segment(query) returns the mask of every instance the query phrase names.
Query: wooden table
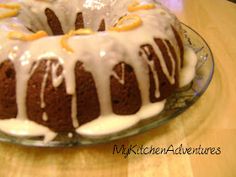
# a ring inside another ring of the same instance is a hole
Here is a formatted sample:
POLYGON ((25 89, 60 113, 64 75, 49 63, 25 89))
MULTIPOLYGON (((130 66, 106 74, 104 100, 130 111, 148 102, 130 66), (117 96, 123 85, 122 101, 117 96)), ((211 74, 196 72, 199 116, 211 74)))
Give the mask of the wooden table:
POLYGON ((216 66, 213 80, 209 88, 200 100, 186 112, 180 116, 161 127, 137 136, 107 144, 80 148, 32 148, 8 144, 0 143, 0 177, 44 177, 48 176, 52 177, 97 176, 115 176, 119 177, 128 176, 142 176, 149 177, 153 176, 176 177, 231 177, 236 176, 236 67, 236 4, 223 0, 162 0, 182 21, 200 33, 206 40, 209 44, 214 54, 216 66), (137 144, 146 146, 167 147, 171 145, 177 146, 181 144, 185 147, 197 147, 200 145, 203 147, 220 147, 221 153, 217 155, 136 155, 132 154, 125 158, 120 154, 112 154, 113 148, 115 144, 128 146, 137 144))

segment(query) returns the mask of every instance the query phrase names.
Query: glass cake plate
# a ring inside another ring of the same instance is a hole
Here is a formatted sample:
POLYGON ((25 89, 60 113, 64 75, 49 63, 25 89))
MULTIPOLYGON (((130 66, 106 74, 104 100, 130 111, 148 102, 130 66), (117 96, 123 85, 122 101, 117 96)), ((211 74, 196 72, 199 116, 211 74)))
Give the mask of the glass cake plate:
POLYGON ((0 132, 0 141, 30 146, 51 147, 64 147, 79 146, 96 144, 100 143, 104 143, 123 138, 142 133, 151 129, 156 128, 176 117, 180 114, 186 110, 197 101, 200 96, 204 93, 208 86, 212 78, 214 70, 214 65, 213 56, 211 51, 208 45, 204 39, 195 31, 183 23, 182 25, 184 32, 184 44, 192 48, 196 52, 198 60, 196 68, 196 75, 193 81, 187 86, 178 90, 170 97, 168 99, 164 109, 161 113, 155 116, 145 120, 141 121, 136 125, 130 128, 120 132, 101 137, 91 138, 80 136, 82 135, 75 134, 74 133, 72 137, 67 134, 59 134, 54 140, 49 142, 45 144, 43 141, 43 137, 34 138, 24 137, 14 137, 0 132))

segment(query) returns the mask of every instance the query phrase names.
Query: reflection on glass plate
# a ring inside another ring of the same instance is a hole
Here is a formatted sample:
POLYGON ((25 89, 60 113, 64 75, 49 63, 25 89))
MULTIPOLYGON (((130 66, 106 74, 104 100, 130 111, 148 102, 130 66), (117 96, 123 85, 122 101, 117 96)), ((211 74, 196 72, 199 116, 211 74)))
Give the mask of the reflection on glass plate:
POLYGON ((196 68, 196 75, 192 83, 187 86, 176 91, 167 101, 164 111, 160 114, 149 119, 141 121, 136 125, 128 129, 118 133, 112 134, 108 136, 94 139, 83 137, 77 134, 73 134, 73 136, 68 136, 68 134, 61 134, 57 136, 54 140, 46 144, 43 143, 42 138, 26 138, 14 137, 1 133, 0 134, 0 141, 13 143, 31 146, 54 147, 66 146, 89 145, 100 143, 103 143, 127 137, 144 132, 151 129, 159 126, 173 118, 177 117, 181 113, 191 106, 206 90, 212 78, 213 73, 214 69, 214 65, 213 56, 209 47, 206 42, 199 34, 189 27, 182 23, 182 25, 184 32, 184 42, 186 46, 193 48, 197 55, 198 61, 196 68))

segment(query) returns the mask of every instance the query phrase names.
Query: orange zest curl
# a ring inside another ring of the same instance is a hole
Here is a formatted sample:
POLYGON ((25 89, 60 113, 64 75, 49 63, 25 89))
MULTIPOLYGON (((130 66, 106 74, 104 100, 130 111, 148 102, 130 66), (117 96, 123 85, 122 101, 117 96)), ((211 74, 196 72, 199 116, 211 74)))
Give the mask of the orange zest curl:
POLYGON ((20 5, 14 4, 0 4, 0 8, 3 8, 11 10, 8 12, 6 12, 2 14, 0 14, 0 19, 6 18, 13 17, 17 15, 18 15, 18 14, 20 10, 20 5))
POLYGON ((43 37, 48 36, 48 34, 44 31, 39 31, 33 34, 31 34, 27 35, 20 32, 14 31, 8 33, 8 38, 15 40, 30 41, 36 40, 43 37))
POLYGON ((110 31, 117 31, 119 32, 124 31, 128 31, 136 28, 142 25, 142 20, 140 16, 134 14, 130 14, 130 15, 125 16, 120 19, 115 26, 115 27, 110 28, 110 31), (124 22, 128 20, 132 20, 132 23, 128 24, 125 24, 124 26, 124 22))
POLYGON ((13 9, 20 9, 20 5, 16 4, 0 4, 0 8, 13 9))
POLYGON ((140 10, 145 10, 154 9, 156 7, 155 4, 145 4, 141 5, 137 0, 134 0, 128 7, 128 11, 131 12, 137 11, 140 10))
POLYGON ((69 52, 73 53, 74 51, 68 44, 67 42, 68 40, 72 35, 72 34, 70 31, 69 33, 64 35, 61 39, 61 44, 62 48, 63 48, 69 52))
POLYGON ((73 30, 69 32, 70 33, 64 35, 61 39, 61 44, 62 48, 63 48, 69 52, 72 53, 75 51, 68 45, 68 42, 67 42, 69 38, 75 35, 88 35, 94 33, 91 29, 87 28, 82 28, 74 31, 73 30))
POLYGON ((90 28, 83 28, 73 31, 73 35, 88 35, 94 33, 90 28))

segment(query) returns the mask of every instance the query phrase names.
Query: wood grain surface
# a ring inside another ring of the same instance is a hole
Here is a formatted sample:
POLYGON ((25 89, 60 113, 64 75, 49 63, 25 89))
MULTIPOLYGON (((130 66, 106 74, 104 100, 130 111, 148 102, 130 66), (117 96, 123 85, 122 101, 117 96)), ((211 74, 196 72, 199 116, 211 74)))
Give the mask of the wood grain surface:
POLYGON ((126 176, 133 177, 149 177, 153 176, 166 177, 236 177, 236 67, 236 4, 225 0, 160 0, 166 5, 178 16, 180 20, 190 26, 198 32, 205 38, 212 50, 215 58, 215 71, 213 79, 205 94, 187 111, 173 120, 159 128, 150 131, 143 134, 106 144, 87 147, 73 148, 34 148, 0 143, 0 177, 70 177, 107 176, 111 177, 115 176, 120 177, 126 176), (126 158, 120 154, 113 154, 113 148, 115 144, 119 146, 123 144, 126 146, 138 144, 146 146, 163 147, 167 147, 171 144, 177 146, 181 144, 185 147, 197 147, 200 145, 203 147, 220 147, 221 151, 219 155, 142 155, 131 154, 126 158))

